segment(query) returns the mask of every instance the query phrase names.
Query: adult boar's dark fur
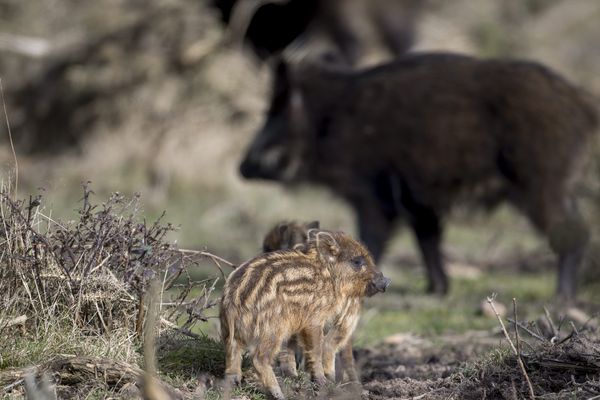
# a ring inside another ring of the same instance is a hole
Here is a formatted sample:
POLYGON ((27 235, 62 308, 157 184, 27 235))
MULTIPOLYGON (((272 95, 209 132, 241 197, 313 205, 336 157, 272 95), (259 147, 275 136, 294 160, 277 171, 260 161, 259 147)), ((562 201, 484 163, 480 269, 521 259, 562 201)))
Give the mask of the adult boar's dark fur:
POLYGON ((347 200, 357 212, 360 236, 378 260, 399 216, 405 217, 413 229, 427 270, 430 292, 447 293, 448 286, 441 253, 442 218, 456 200, 469 200, 490 205, 506 200, 521 210, 548 239, 559 259, 558 293, 566 298, 575 297, 576 271, 587 242, 587 230, 572 205, 573 187, 589 143, 598 124, 596 105, 591 98, 545 67, 537 63, 502 59, 480 60, 461 55, 431 53, 411 55, 389 64, 360 72, 338 71, 322 65, 303 63, 292 65, 281 62, 277 67, 271 105, 264 128, 257 135, 240 167, 241 174, 248 179, 263 178, 291 183, 309 181, 327 186, 347 200))

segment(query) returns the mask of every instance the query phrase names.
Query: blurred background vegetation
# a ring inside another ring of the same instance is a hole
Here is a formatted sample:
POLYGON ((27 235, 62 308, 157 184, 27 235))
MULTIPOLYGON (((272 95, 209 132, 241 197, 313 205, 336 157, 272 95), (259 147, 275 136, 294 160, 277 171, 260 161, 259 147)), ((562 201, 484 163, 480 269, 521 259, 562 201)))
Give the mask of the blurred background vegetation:
MULTIPOLYGON (((275 184, 243 181, 236 170, 239 160, 262 120, 269 88, 269 70, 246 53, 220 46, 224 31, 214 10, 209 8, 206 0, 100 0, 92 4, 70 0, 31 2, 0 0, 0 76, 18 160, 18 189, 21 197, 41 192, 53 217, 70 220, 81 196, 81 183, 89 181, 99 201, 115 190, 128 195, 140 192, 149 220, 167 210, 165 220, 181 228, 171 236, 183 248, 205 249, 238 263, 258 253, 264 233, 281 219, 320 220, 323 227, 355 231, 353 216, 344 203, 322 188, 307 186, 287 189, 275 184)), ((555 261, 550 251, 522 217, 503 207, 489 217, 464 207, 452 213, 445 248, 454 282, 453 298, 462 299, 443 305, 421 294, 424 284, 420 262, 408 231, 400 229, 381 265, 394 279, 394 290, 401 295, 415 294, 403 307, 409 309, 418 303, 430 307, 422 325, 386 313, 386 308, 397 308, 395 297, 376 299, 372 304, 381 308, 378 327, 358 339, 367 342, 410 326, 417 331, 435 333, 441 329, 430 321, 444 319, 449 309, 475 303, 493 291, 547 301, 554 291, 555 261)), ((600 3, 595 0, 457 0, 453 1, 427 0, 417 24, 415 51, 445 50, 484 56, 506 56, 533 59, 544 63, 594 94, 600 94, 600 3)), ((600 154, 596 145, 580 191, 586 217, 598 222, 598 178, 600 154)), ((16 170, 8 139, 7 120, 0 118, 0 162, 3 180, 14 179, 16 170)), ((457 326, 478 326, 474 310, 455 322, 457 326)), ((599 281, 600 267, 588 262, 586 281, 599 281)), ((598 291, 592 286, 585 290, 587 301, 599 303, 598 291)), ((600 253, 593 244, 591 252, 600 253)))

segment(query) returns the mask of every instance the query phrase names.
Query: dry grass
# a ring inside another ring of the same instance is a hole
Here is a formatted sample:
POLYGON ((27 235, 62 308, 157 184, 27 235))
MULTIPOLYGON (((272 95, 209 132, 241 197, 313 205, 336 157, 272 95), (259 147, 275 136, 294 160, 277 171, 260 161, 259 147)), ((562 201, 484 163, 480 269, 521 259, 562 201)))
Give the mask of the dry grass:
POLYGON ((597 378, 600 373, 600 340, 596 331, 569 335, 554 343, 549 338, 520 351, 518 355, 507 349, 495 352, 490 356, 472 363, 452 377, 456 385, 454 389, 454 393, 469 393, 468 399, 491 398, 537 398, 541 399, 560 398, 590 398, 600 395, 600 382, 597 378), (524 376, 521 364, 525 366, 527 372, 524 376))
MULTIPOLYGON (((129 200, 116 193, 102 204, 94 204, 92 191, 85 184, 77 221, 57 222, 44 213, 41 196, 31 197, 26 201, 15 200, 6 187, 0 193, 0 305, 0 336, 7 339, 0 342, 0 377, 4 368, 6 378, 15 368, 41 365, 55 360, 76 357, 94 357, 138 366, 142 358, 139 351, 148 306, 145 298, 151 281, 159 282, 158 315, 152 329, 171 331, 202 339, 192 331, 196 324, 207 320, 207 312, 217 304, 213 294, 218 277, 195 282, 187 270, 207 258, 218 267, 224 260, 205 252, 184 252, 165 239, 173 227, 158 220, 150 224, 139 216, 140 201, 138 196, 129 200)), ((8 384, 9 392, 22 387, 8 384)))

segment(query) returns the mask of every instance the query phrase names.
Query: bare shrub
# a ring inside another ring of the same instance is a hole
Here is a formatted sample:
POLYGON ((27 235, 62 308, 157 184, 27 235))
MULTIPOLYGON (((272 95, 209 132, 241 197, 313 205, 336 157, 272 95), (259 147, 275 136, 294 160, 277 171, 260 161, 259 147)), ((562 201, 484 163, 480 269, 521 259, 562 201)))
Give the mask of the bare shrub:
MULTIPOLYGON (((166 238, 175 227, 162 221, 162 216, 151 224, 140 217, 140 195, 127 199, 117 192, 102 204, 92 203, 93 193, 87 184, 83 187, 83 195, 76 220, 68 222, 59 222, 44 214, 40 196, 32 196, 27 200, 13 200, 7 187, 0 191, 0 327, 0 336, 14 338, 0 343, 0 350, 21 336, 47 340, 51 348, 51 337, 58 332, 70 332, 74 337, 84 335, 100 338, 107 342, 107 348, 118 347, 114 342, 127 346, 127 355, 114 358, 126 361, 139 356, 132 349, 141 337, 142 329, 146 314, 144 297, 152 279, 160 282, 158 327, 180 330, 193 336, 191 329, 196 322, 207 320, 206 311, 216 305, 211 295, 218 277, 196 282, 189 275, 188 268, 210 257, 218 263, 217 258, 208 252, 182 252, 166 238), (199 286, 200 297, 192 298, 192 289, 199 286), (186 321, 182 329, 177 325, 176 321, 186 321)), ((43 348, 42 352, 60 352, 60 345, 53 349, 43 348)))

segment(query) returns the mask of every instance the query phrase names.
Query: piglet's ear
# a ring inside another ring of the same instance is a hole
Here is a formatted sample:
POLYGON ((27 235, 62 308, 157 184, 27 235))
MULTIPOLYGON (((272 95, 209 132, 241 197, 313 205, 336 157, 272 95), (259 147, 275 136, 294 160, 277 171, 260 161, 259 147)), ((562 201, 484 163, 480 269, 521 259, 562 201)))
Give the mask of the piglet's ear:
POLYGON ((323 257, 329 262, 335 262, 337 258, 341 251, 340 247, 334 237, 328 232, 320 231, 316 233, 314 241, 318 252, 323 257))
POLYGON ((319 221, 315 220, 315 221, 310 222, 305 225, 305 227, 307 230, 314 229, 318 229, 320 228, 320 224, 319 221))

